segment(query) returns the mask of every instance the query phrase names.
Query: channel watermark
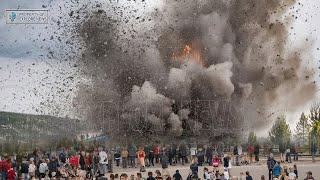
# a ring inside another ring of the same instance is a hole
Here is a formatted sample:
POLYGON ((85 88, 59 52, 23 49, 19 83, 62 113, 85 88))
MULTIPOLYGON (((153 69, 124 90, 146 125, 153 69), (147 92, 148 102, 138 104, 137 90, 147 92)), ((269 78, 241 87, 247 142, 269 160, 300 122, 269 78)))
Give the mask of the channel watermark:
POLYGON ((5 9, 6 24, 47 24, 48 22, 48 10, 40 9, 42 10, 36 9, 7 9, 6 11, 5 9))

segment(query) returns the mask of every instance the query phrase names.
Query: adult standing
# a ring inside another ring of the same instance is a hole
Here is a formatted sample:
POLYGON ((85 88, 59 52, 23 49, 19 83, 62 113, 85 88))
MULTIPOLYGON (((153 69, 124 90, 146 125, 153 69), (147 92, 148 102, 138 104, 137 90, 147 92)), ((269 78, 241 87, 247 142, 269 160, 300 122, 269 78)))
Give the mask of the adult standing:
POLYGON ((135 162, 137 149, 135 145, 131 145, 129 149, 129 157, 130 165, 132 168, 136 168, 136 166, 135 162))
POLYGON ((169 168, 168 167, 168 163, 169 159, 167 154, 164 150, 161 155, 160 161, 163 169, 169 168))
POLYGON ((128 162, 128 152, 126 148, 123 148, 121 152, 122 163, 122 167, 125 168, 127 168, 128 162))
POLYGON ((206 161, 210 167, 212 165, 212 161, 213 151, 211 146, 208 146, 205 151, 206 161))
POLYGON ((137 155, 139 162, 139 163, 141 167, 140 168, 140 172, 144 172, 145 170, 145 157, 146 155, 143 149, 144 148, 139 148, 139 152, 138 150, 137 155))
POLYGON ((257 162, 258 164, 259 161, 260 147, 258 143, 254 146, 254 147, 255 162, 257 162))
POLYGON ((156 162, 157 163, 159 163, 160 157, 160 153, 161 149, 159 145, 155 146, 153 150, 156 162))
POLYGON ((187 153, 188 155, 187 150, 185 145, 181 145, 179 149, 180 151, 182 165, 184 165, 187 161, 187 153))
POLYGON ((271 153, 268 158, 267 163, 269 178, 269 180, 271 180, 273 176, 273 169, 276 163, 276 161, 275 161, 272 153, 271 153))
POLYGON ((151 147, 149 153, 148 157, 149 161, 149 165, 152 166, 150 165, 154 166, 154 152, 152 148, 151 147))
POLYGON ((99 153, 99 175, 100 177, 105 175, 107 172, 108 156, 106 152, 102 147, 99 153))
POLYGON ((249 144, 248 149, 249 156, 250 160, 249 158, 249 163, 252 163, 253 161, 254 147, 252 144, 249 144))

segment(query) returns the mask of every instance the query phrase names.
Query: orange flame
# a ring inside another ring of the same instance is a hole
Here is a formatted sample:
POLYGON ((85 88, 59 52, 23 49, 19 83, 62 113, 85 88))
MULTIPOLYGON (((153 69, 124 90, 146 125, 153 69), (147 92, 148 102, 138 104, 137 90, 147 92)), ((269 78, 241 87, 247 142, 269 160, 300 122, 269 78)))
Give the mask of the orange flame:
POLYGON ((195 48, 192 48, 191 45, 187 45, 189 44, 185 45, 183 51, 181 52, 176 53, 172 53, 172 60, 174 61, 178 61, 182 63, 182 62, 187 61, 192 61, 202 66, 204 66, 204 63, 201 54, 199 50, 195 48))

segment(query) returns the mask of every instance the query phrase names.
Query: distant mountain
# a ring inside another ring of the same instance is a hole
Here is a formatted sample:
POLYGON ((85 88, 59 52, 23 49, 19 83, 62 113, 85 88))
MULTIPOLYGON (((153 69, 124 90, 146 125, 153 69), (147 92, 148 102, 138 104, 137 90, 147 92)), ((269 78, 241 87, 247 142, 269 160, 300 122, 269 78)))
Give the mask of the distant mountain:
POLYGON ((73 138, 79 133, 87 130, 87 126, 86 122, 75 119, 57 117, 45 115, 34 115, 18 113, 6 112, 0 112, 0 142, 34 142, 64 137, 73 138))

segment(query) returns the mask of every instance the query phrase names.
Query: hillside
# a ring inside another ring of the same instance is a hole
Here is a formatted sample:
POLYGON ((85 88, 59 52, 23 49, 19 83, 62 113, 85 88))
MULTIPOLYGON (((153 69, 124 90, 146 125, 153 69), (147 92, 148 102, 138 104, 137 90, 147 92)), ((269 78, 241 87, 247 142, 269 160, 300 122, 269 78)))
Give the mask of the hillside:
POLYGON ((85 122, 79 120, 67 118, 61 118, 52 116, 42 115, 34 115, 17 113, 5 112, 0 112, 0 142, 35 142, 58 138, 63 137, 74 137, 78 133, 82 131, 86 130, 85 122))

